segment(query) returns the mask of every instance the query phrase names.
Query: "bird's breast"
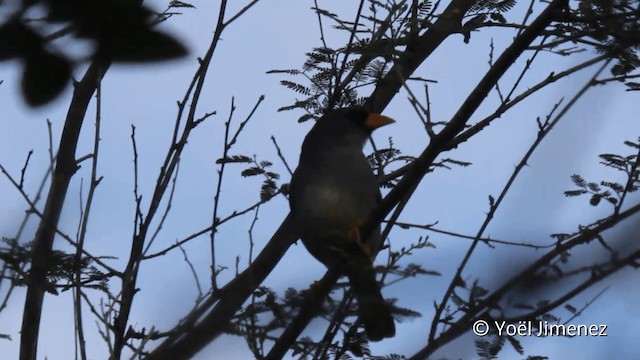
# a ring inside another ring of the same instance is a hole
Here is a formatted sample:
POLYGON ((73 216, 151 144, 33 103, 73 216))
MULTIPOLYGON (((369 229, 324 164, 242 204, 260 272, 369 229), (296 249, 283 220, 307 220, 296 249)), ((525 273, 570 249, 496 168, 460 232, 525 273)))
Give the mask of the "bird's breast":
POLYGON ((331 229, 347 229, 353 227, 356 223, 364 221, 368 218, 378 202, 378 191, 372 173, 365 177, 349 177, 344 174, 340 174, 346 176, 322 177, 317 177, 296 185, 300 186, 299 198, 295 198, 297 211, 302 214, 303 227, 314 232, 331 229))

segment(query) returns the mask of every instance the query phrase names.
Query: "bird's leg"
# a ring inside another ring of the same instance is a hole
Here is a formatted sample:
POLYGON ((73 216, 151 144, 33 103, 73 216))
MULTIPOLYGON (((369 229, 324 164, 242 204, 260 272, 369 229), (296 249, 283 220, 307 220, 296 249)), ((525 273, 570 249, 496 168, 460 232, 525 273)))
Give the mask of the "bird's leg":
POLYGON ((363 241, 361 234, 360 229, 364 221, 358 220, 347 232, 347 236, 350 238, 354 238, 357 244, 364 252, 370 259, 372 255, 370 244, 371 243, 363 241))

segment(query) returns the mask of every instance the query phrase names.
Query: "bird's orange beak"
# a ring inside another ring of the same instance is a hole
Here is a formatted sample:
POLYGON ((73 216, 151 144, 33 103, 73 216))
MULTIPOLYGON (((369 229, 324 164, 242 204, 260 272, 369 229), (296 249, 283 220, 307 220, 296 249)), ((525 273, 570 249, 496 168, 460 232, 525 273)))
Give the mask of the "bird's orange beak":
POLYGON ((373 130, 378 128, 395 122, 395 120, 383 115, 375 113, 370 113, 372 114, 369 114, 365 122, 365 126, 373 130))

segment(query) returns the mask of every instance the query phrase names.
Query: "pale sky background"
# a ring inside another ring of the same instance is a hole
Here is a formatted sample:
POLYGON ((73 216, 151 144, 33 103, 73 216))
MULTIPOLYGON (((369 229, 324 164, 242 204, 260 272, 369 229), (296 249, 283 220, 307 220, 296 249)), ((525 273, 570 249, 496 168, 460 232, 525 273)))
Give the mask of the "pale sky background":
MULTIPOLYGON (((197 113, 218 112, 195 131, 183 155, 172 213, 153 247, 158 250, 210 225, 217 175, 215 161, 221 155, 222 139, 232 96, 236 101, 235 126, 244 119, 262 93, 266 98, 231 153, 251 155, 274 162, 273 170, 282 174, 281 184, 289 181, 289 175, 279 159, 269 137, 275 135, 290 166, 296 166, 300 144, 312 123, 297 124, 301 111, 277 112, 278 108, 293 103, 298 96, 278 83, 287 76, 265 74, 267 70, 301 68, 306 52, 321 45, 312 1, 263 0, 225 31, 217 49, 197 113)), ((173 128, 177 100, 182 98, 197 64, 195 58, 203 55, 210 41, 219 6, 218 1, 193 0, 195 7, 161 25, 186 43, 192 52, 182 60, 148 66, 118 65, 111 68, 103 82, 100 176, 104 176, 95 197, 86 246, 93 254, 116 256, 111 265, 122 269, 128 258, 134 213, 131 124, 136 126, 141 192, 147 206, 173 128)), ((621 84, 591 89, 565 117, 532 158, 486 233, 496 239, 548 244, 553 241, 548 234, 573 231, 607 213, 607 206, 590 207, 586 198, 565 198, 562 192, 573 188, 569 176, 577 172, 590 181, 610 180, 622 181, 618 174, 598 164, 598 153, 630 153, 621 143, 626 140, 636 141, 640 133, 637 111, 638 94, 626 92, 621 84)), ((474 163, 472 167, 438 170, 426 176, 400 221, 427 224, 437 221, 440 228, 473 235, 484 220, 490 194, 497 196, 513 169, 535 138, 536 117, 543 118, 562 95, 567 102, 596 69, 592 69, 552 86, 505 115, 479 135, 445 156, 474 163)), ((568 338, 521 339, 527 355, 545 355, 553 359, 601 359, 615 355, 616 359, 633 359, 640 351, 637 339, 640 288, 628 269, 570 302, 578 309, 608 285, 610 289, 572 324, 608 324, 608 338, 568 338)), ((51 120, 56 148, 71 94, 71 85, 56 101, 37 109, 27 108, 19 95, 20 63, 6 61, 0 69, 0 162, 17 178, 30 149, 35 150, 26 174, 26 189, 33 195, 48 165, 47 119, 51 120)), ((372 345, 375 354, 397 353, 410 356, 423 345, 433 314, 433 301, 438 301, 468 246, 467 241, 421 231, 395 229, 389 237, 396 250, 428 234, 435 247, 419 251, 409 260, 441 272, 443 277, 417 277, 383 289, 385 295, 398 298, 398 305, 420 311, 424 317, 397 324, 397 337, 372 345)), ((451 36, 414 75, 439 81, 430 86, 433 118, 440 121, 449 119, 487 68, 488 46, 493 37, 497 52, 507 47, 513 36, 508 30, 473 33, 470 44, 464 44, 461 36, 451 36)), ((143 264, 130 324, 167 330, 191 309, 197 290, 191 273, 178 251, 143 264)), ((46 297, 39 347, 39 359, 68 359, 73 357, 73 325, 71 293, 46 297)), ((539 256, 542 252, 510 247, 490 249, 481 244, 466 273, 469 282, 479 275, 487 288, 524 266, 521 260, 539 256)), ((402 91, 384 112, 398 122, 375 132, 380 147, 390 135, 405 154, 416 155, 424 148, 427 137, 402 91)), ((324 267, 309 256, 301 245, 293 246, 265 284, 281 294, 289 287, 303 289, 324 273, 324 267)), ((241 255, 241 266, 247 265, 249 215, 226 224, 218 234, 219 264, 230 267, 219 279, 222 283, 232 277, 236 255, 241 255)), ((243 164, 227 166, 220 213, 223 217, 258 200, 261 178, 241 178, 243 164)), ((0 332, 11 335, 12 341, 0 340, 1 359, 17 359, 24 288, 19 288, 0 317, 0 332)), ((0 181, 0 236, 14 236, 27 205, 4 176, 0 181)), ((262 207, 254 233, 257 250, 263 246, 288 212, 287 200, 282 195, 262 207)), ((59 227, 68 234, 75 234, 78 219, 80 180, 88 181, 90 166, 87 161, 73 180, 59 227)), ((245 359, 251 357, 242 338, 221 336, 196 358, 245 359)), ((590 53, 566 58, 546 55, 545 61, 537 62, 521 89, 534 84, 552 71, 564 70, 590 53)), ((184 246, 206 285, 210 262, 208 234, 184 246)), ((434 358, 475 359, 474 335, 468 335, 439 351, 434 358)), ((90 359, 104 359, 107 349, 95 330, 93 318, 85 313, 90 359)), ((94 106, 90 107, 77 157, 92 151, 94 106)), ((319 5, 348 18, 357 10, 357 2, 322 0, 319 5)), ((339 47, 345 42, 344 34, 327 33, 329 46, 339 47)), ((38 222, 32 219, 22 240, 29 241, 38 222)), ((500 359, 525 358, 506 349, 500 359)), ((477 120, 492 110, 485 105, 471 120, 477 120)), ((232 1, 227 14, 233 14, 244 2, 232 1)), ((518 7, 506 15, 508 19, 522 19, 518 7)), ((520 61, 505 79, 510 79, 523 67, 520 61)), ((554 313, 565 320, 571 314, 560 309, 554 313)), ((167 2, 159 0, 151 2, 159 10, 167 2)), ((639 224, 637 218, 625 222, 625 227, 639 224)), ((414 86, 415 93, 422 94, 421 86, 414 86)), ((628 205, 639 200, 630 196, 628 205)), ((495 97, 485 104, 496 105, 495 97)), ((67 249, 60 240, 56 247, 67 249)), ((81 77, 84 68, 74 74, 81 77)))

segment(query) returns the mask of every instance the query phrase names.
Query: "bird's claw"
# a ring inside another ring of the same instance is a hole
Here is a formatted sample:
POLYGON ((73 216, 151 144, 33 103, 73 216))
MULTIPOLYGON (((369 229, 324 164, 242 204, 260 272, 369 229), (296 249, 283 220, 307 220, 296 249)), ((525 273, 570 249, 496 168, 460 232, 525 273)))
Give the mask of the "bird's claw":
POLYGON ((360 228, 363 224, 362 220, 358 220, 347 232, 347 236, 354 239, 359 247, 361 248, 368 257, 372 256, 371 248, 369 242, 363 241, 360 230, 360 228))

